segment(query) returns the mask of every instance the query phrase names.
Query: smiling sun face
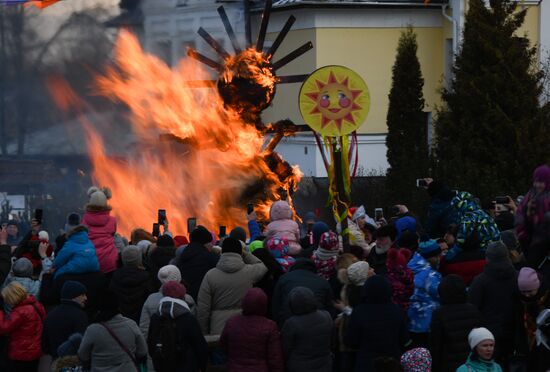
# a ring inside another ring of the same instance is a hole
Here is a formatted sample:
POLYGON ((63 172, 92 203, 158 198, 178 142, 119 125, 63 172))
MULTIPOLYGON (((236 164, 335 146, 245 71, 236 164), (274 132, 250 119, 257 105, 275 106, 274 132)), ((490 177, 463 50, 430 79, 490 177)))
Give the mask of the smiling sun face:
POLYGON ((370 99, 368 89, 364 81, 354 71, 342 66, 326 66, 314 72, 304 83, 300 92, 300 110, 305 121, 311 128, 324 136, 342 136, 353 132, 365 121, 370 105, 370 99))

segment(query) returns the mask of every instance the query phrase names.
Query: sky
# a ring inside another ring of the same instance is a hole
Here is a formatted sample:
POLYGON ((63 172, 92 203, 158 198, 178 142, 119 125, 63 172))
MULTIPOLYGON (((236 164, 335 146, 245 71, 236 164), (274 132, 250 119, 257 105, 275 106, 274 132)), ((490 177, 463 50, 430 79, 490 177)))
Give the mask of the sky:
POLYGON ((74 12, 101 7, 107 10, 108 18, 112 16, 116 16, 120 11, 118 6, 119 0, 63 0, 42 10, 39 10, 33 7, 25 10, 31 12, 35 13, 39 16, 36 18, 37 26, 40 30, 40 35, 46 39, 53 35, 61 24, 74 12))

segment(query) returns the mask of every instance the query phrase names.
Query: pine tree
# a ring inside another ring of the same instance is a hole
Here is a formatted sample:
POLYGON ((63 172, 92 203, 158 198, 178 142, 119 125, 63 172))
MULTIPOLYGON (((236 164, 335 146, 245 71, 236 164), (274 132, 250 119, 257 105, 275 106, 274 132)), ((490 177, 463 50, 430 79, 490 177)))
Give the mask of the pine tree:
POLYGON ((402 33, 398 43, 396 59, 392 71, 392 85, 389 95, 389 104, 387 116, 387 122, 388 132, 386 140, 387 148, 387 156, 390 167, 387 172, 386 186, 391 201, 409 204, 414 203, 418 196, 418 191, 415 187, 415 180, 428 176, 428 152, 426 116, 423 110, 425 103, 422 91, 424 83, 417 55, 417 46, 416 35, 411 28, 402 33))
POLYGON ((438 176, 444 178, 450 186, 470 191, 482 198, 493 197, 497 195, 517 195, 524 192, 529 186, 531 173, 535 166, 548 160, 549 123, 545 120, 539 101, 542 74, 537 68, 537 52, 535 47, 531 47, 527 38, 517 32, 524 21, 526 10, 518 10, 514 0, 492 0, 487 8, 483 0, 470 0, 465 22, 462 48, 456 59, 453 70, 454 74, 451 87, 442 94, 444 105, 438 114, 435 127, 437 142, 436 156, 438 176))

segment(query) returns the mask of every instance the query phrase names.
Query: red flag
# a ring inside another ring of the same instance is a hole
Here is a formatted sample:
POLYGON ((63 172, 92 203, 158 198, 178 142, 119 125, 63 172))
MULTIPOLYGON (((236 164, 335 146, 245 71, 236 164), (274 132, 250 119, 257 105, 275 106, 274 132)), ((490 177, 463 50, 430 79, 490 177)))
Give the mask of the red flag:
POLYGON ((25 8, 26 7, 34 6, 40 9, 43 9, 52 5, 60 1, 61 0, 39 0, 37 1, 29 1, 24 4, 25 8))

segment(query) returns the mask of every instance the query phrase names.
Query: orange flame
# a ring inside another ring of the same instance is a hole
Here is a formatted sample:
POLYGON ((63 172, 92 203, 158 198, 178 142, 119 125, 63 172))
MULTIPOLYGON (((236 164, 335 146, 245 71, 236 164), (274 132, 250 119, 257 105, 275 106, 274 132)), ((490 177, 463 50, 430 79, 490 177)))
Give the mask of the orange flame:
MULTIPOLYGON (((294 167, 285 173, 277 169, 273 172, 268 164, 277 154, 265 153, 262 149, 264 138, 255 126, 246 124, 236 112, 225 106, 214 88, 191 89, 185 81, 210 78, 199 64, 190 60, 182 60, 177 68, 171 69, 156 57, 143 53, 135 37, 128 32, 122 30, 115 48, 115 67, 109 67, 106 74, 97 78, 98 92, 114 101, 125 103, 131 110, 130 117, 134 132, 140 143, 152 144, 149 148, 137 144, 124 161, 111 159, 106 155, 102 139, 91 125, 84 125, 88 135, 88 151, 92 159, 94 181, 100 186, 109 186, 113 192, 112 206, 121 232, 127 234, 136 227, 148 228, 156 221, 157 209, 166 209, 170 223, 170 230, 177 234, 186 233, 186 218, 197 217, 197 223, 216 231, 219 224, 231 227, 245 224, 246 198, 261 195, 254 200, 257 213, 266 218, 272 201, 280 199, 280 189, 292 194, 302 175, 298 168, 294 167), (177 140, 159 141, 161 133, 177 140), (245 193, 249 189, 259 185, 257 192, 245 193)), ((64 88, 63 84, 54 84, 54 96, 60 95, 64 88)))

